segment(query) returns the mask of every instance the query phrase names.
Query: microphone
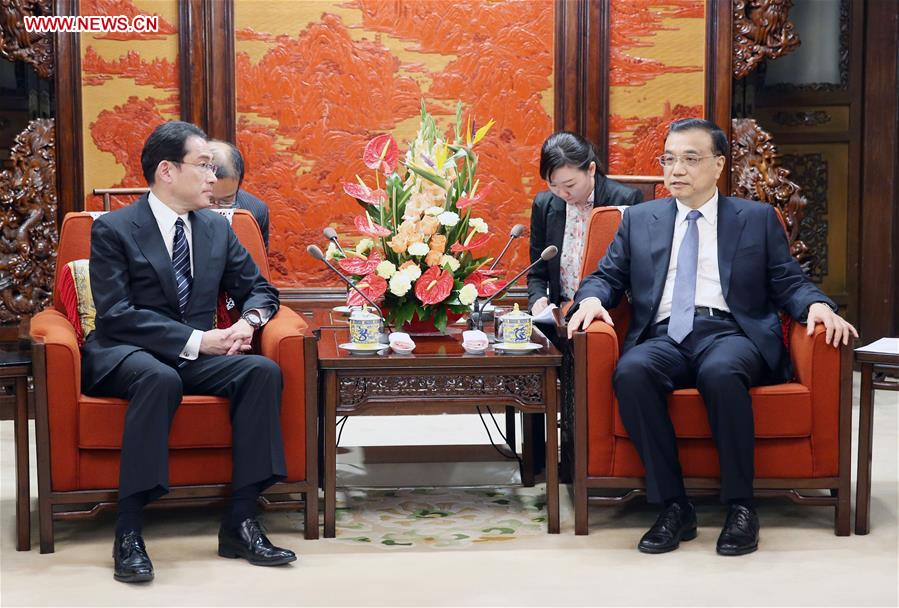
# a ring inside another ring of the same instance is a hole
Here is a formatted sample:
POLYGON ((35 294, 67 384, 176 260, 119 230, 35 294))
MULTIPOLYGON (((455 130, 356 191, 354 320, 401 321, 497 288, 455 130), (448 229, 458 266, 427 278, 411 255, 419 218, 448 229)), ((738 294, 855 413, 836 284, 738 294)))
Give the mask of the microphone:
POLYGON ((339 243, 338 239, 338 235, 335 229, 331 227, 327 227, 323 229, 323 234, 328 240, 333 242, 337 248, 342 254, 347 255, 339 243))
MULTIPOLYGON (((522 276, 539 263, 543 261, 547 261, 555 257, 558 253, 558 248, 554 245, 550 245, 541 252, 540 258, 529 265, 519 272, 500 289, 484 301, 479 308, 482 310, 488 304, 499 295, 503 293, 508 289, 522 276)), ((483 320, 479 310, 475 310, 477 317, 477 324, 481 325, 483 320)))
POLYGON ((372 306, 377 310, 380 317, 384 323, 386 329, 391 330, 391 327, 386 320, 380 307, 370 297, 357 287, 354 281, 346 276, 327 260, 324 254, 318 246, 314 245, 309 245, 306 250, 312 257, 322 262, 331 270, 336 274, 347 284, 349 288, 354 290, 360 295, 372 306))
POLYGON ((505 245, 496 259, 494 260, 489 269, 493 270, 502 258, 510 246, 513 240, 521 236, 525 230, 525 226, 521 224, 517 224, 512 227, 509 238, 505 245))

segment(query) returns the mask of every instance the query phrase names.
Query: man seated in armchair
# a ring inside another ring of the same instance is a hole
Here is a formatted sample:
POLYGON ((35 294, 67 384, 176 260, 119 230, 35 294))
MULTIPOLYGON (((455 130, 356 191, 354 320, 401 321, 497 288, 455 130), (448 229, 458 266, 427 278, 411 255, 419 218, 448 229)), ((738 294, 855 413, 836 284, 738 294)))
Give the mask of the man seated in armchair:
POLYGON ((282 375, 278 365, 266 358, 249 354, 254 331, 266 323, 279 308, 278 291, 264 279, 224 217, 208 210, 216 170, 205 133, 192 124, 175 121, 159 125, 144 143, 140 164, 151 191, 125 208, 100 216, 94 223, 91 234, 90 279, 96 310, 96 328, 84 342, 82 381, 86 394, 128 399, 121 451, 118 510, 114 547, 114 578, 126 582, 149 581, 155 575, 142 538, 142 508, 168 492, 168 434, 183 394, 205 394, 229 397, 231 404, 233 471, 231 504, 220 527, 218 551, 222 557, 242 557, 256 565, 278 565, 296 560, 295 553, 271 545, 256 519, 256 500, 262 491, 287 475, 280 423, 282 375), (227 329, 213 328, 217 297, 224 288, 244 313, 239 321, 227 329))
POLYGON ((631 293, 633 316, 613 378, 620 416, 644 466, 648 501, 663 505, 656 522, 637 544, 640 552, 662 553, 676 549, 680 542, 696 538, 696 511, 686 495, 667 398, 674 389, 696 387, 703 398, 720 462, 721 501, 730 507, 716 546, 719 555, 742 555, 757 550, 760 524, 753 505, 754 429, 750 387, 788 381, 792 376, 790 359, 784 345, 778 309, 807 324, 810 335, 818 322, 827 326, 827 342, 835 347, 858 335, 854 327, 835 314, 836 305, 809 281, 789 252, 786 236, 775 209, 770 205, 719 195, 716 186, 729 149, 725 133, 713 123, 699 119, 684 119, 671 123, 660 163, 664 169, 664 184, 674 196, 627 208, 610 247, 595 272, 585 278, 576 293, 569 321, 569 336, 598 319, 613 324, 607 309, 615 307, 627 290, 631 293))

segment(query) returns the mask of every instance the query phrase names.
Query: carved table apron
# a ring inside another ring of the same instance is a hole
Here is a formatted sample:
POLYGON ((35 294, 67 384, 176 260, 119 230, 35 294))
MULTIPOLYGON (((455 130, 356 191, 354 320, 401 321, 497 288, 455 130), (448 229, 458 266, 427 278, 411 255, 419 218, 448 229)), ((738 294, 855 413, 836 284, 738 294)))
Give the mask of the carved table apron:
MULTIPOLYGON (((476 407, 513 407, 524 413, 546 413, 546 462, 556 462, 558 450, 557 431, 557 377, 562 356, 544 336, 535 330, 532 341, 544 347, 532 354, 502 355, 491 350, 483 355, 467 355, 461 347, 461 333, 451 331, 447 336, 416 336, 416 349, 413 355, 395 355, 388 348, 384 354, 360 356, 339 349, 337 345, 350 341, 345 327, 322 327, 319 333, 318 353, 321 384, 324 512, 324 537, 335 537, 336 485, 336 421, 338 417, 356 415, 396 415, 462 413, 476 413, 476 407)), ((559 533, 559 492, 557 467, 548 466, 546 470, 547 520, 549 533, 559 533)), ((525 468, 533 472, 533 463, 525 462, 525 468)), ((524 459, 529 460, 529 450, 524 449, 524 459)))

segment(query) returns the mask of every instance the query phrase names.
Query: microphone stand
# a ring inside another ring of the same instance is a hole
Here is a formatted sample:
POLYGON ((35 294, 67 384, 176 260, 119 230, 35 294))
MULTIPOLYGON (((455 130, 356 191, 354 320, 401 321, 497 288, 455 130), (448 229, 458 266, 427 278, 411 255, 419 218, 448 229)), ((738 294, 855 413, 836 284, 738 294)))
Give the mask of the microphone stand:
POLYGON ((383 322, 386 330, 392 331, 392 327, 386 319, 379 305, 373 301, 370 297, 357 287, 354 281, 343 274, 325 258, 320 249, 316 245, 311 245, 307 248, 307 252, 313 257, 321 261, 333 272, 338 276, 347 284, 348 288, 352 289, 360 295, 372 306, 377 310, 379 316, 383 322))
POLYGON ((486 299, 480 307, 476 305, 474 313, 477 313, 477 320, 472 319, 474 328, 482 330, 483 321, 480 311, 495 298, 510 288, 520 278, 534 267, 541 262, 550 260, 558 254, 558 248, 552 245, 550 245, 542 252, 540 258, 527 266, 519 272, 501 288, 495 293, 486 299))

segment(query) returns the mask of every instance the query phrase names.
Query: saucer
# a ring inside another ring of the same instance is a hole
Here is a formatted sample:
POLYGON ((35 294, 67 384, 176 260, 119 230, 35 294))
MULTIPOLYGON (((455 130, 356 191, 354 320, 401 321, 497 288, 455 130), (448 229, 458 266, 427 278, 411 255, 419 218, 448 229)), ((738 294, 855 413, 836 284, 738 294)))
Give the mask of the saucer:
POLYGON ((510 354, 522 354, 542 349, 542 345, 530 342, 522 344, 509 344, 499 341, 492 345, 496 351, 501 351, 510 354))
POLYGON ((371 344, 359 344, 348 342, 339 345, 339 348, 347 350, 354 354, 376 354, 386 349, 388 345, 379 343, 371 344))
POLYGON ((349 316, 353 311, 361 307, 355 306, 354 307, 343 305, 341 306, 336 306, 332 308, 332 311, 336 313, 349 316))

